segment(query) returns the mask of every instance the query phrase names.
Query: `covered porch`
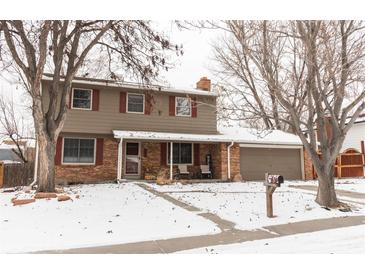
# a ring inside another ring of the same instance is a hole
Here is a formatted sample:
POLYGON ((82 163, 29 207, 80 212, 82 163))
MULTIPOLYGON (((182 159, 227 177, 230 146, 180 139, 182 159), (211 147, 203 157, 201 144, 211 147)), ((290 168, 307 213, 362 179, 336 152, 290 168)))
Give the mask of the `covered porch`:
POLYGON ((136 180, 171 181, 178 180, 181 182, 200 182, 208 180, 223 181, 229 180, 239 172, 239 160, 235 154, 239 154, 239 147, 226 136, 218 134, 214 135, 169 133, 157 132, 125 131, 114 130, 114 138, 119 139, 118 152, 117 177, 118 181, 126 179, 136 180), (202 169, 209 169, 212 175, 208 177, 206 173, 202 173, 202 169), (178 168, 186 168, 185 172, 182 177, 178 168))

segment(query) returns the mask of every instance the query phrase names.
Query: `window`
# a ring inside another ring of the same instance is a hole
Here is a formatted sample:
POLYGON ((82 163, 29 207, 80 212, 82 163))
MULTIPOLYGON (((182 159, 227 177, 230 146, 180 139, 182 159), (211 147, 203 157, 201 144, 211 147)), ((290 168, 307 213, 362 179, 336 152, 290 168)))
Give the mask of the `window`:
POLYGON ((63 163, 77 163, 92 164, 94 163, 95 153, 95 139, 84 139, 68 138, 64 138, 63 157, 63 163))
POLYGON ((182 97, 176 97, 176 116, 191 116, 191 102, 190 98, 182 97))
POLYGON ((127 96, 128 104, 127 102, 128 107, 127 111, 133 113, 144 113, 144 95, 142 94, 132 94, 128 93, 128 98, 127 96))
MULTIPOLYGON (((192 164, 192 144, 190 143, 173 143, 173 164, 192 164)), ((168 144, 168 165, 170 162, 170 144, 168 144)))
POLYGON ((91 110, 92 102, 91 104, 92 96, 92 90, 86 89, 79 89, 75 88, 74 90, 73 88, 72 99, 72 108, 77 109, 84 109, 91 110))

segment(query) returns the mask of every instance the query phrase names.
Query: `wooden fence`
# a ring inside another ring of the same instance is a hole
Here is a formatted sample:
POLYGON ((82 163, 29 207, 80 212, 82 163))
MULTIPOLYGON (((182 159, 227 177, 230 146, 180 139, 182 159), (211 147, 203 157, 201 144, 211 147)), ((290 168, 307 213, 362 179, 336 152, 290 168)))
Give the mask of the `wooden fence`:
MULTIPOLYGON (((339 155, 336 159, 334 173, 336 178, 338 178, 360 177, 364 176, 365 155, 356 151, 355 149, 348 149, 343 153, 339 155)), ((313 167, 314 177, 315 178, 317 178, 317 175, 313 167)))
POLYGON ((1 163, 0 166, 0 187, 4 187, 25 186, 30 184, 33 178, 34 167, 34 163, 25 163, 7 164, 1 163))

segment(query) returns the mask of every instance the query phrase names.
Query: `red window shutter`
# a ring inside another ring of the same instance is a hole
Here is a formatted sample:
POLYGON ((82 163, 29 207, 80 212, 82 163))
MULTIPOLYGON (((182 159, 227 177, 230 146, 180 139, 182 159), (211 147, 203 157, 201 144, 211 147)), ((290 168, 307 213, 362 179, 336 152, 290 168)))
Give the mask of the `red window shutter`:
POLYGON ((92 93, 92 110, 94 111, 98 111, 99 109, 99 102, 100 90, 94 89, 92 93))
POLYGON ((126 92, 120 92, 120 101, 119 112, 122 113, 126 113, 126 92))
POLYGON ((160 146, 161 146, 160 151, 161 152, 160 157, 160 162, 161 166, 166 166, 167 164, 167 143, 161 143, 160 146))
POLYGON ((152 97, 151 99, 152 96, 149 94, 145 94, 145 105, 144 114, 146 115, 150 115, 151 113, 151 103, 152 99, 151 101, 152 97))
POLYGON ((104 139, 102 138, 97 138, 96 143, 96 154, 95 165, 102 165, 103 163, 103 153, 104 139))
POLYGON ((191 103, 192 113, 192 117, 195 118, 197 117, 197 105, 196 98, 192 98, 191 103))
POLYGON ((193 151, 194 153, 194 164, 195 166, 199 166, 200 164, 200 144, 198 143, 194 143, 193 151))
POLYGON ((175 96, 169 96, 169 116, 175 116, 175 96))
POLYGON ((62 161, 62 143, 63 139, 62 137, 58 137, 56 144, 55 161, 55 165, 61 165, 62 161))

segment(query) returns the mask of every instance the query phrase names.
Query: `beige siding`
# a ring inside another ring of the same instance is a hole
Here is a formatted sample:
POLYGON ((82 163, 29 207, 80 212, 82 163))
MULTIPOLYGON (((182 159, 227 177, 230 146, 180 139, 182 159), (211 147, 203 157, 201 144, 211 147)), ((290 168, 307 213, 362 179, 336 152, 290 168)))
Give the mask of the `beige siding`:
MULTIPOLYGON (((94 87, 100 90, 99 111, 79 110, 69 109, 64 127, 62 132, 103 134, 111 134, 112 130, 129 130, 152 131, 168 132, 189 133, 199 133, 204 134, 217 133, 215 106, 215 98, 210 96, 197 96, 198 103, 198 114, 196 118, 186 117, 179 117, 169 116, 169 95, 177 95, 175 94, 161 94, 161 92, 150 92, 153 97, 151 115, 124 113, 119 113, 119 101, 120 91, 139 93, 134 90, 125 90, 109 87, 94 87)), ((43 90, 46 103, 48 101, 47 90, 47 85, 44 85, 43 90)), ((77 85, 76 87, 94 88, 91 86, 85 86, 77 85)))

